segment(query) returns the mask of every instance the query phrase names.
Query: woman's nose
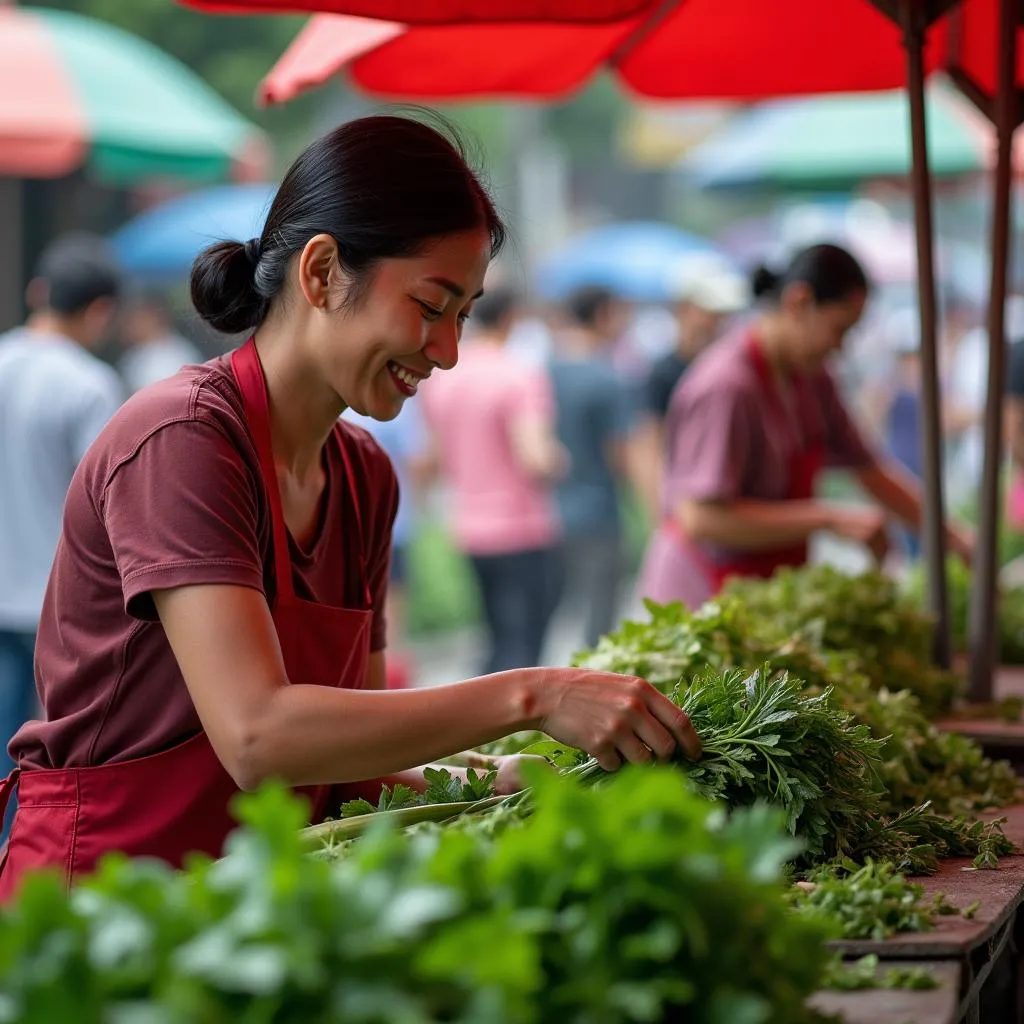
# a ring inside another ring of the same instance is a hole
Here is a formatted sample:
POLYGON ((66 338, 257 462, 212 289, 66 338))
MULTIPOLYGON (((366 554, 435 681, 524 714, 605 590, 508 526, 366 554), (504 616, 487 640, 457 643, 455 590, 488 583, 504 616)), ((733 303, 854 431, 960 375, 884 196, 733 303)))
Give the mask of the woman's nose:
POLYGON ((447 324, 443 322, 438 322, 433 327, 424 350, 433 364, 443 370, 451 369, 458 363, 458 349, 461 332, 461 327, 457 324, 447 324))

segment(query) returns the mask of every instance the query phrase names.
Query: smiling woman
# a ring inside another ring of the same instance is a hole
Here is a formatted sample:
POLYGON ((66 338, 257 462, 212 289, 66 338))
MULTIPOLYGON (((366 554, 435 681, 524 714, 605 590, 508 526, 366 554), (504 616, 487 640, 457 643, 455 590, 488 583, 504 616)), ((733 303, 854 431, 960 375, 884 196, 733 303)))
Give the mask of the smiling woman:
MULTIPOLYGON (((117 413, 86 455, 68 493, 61 538, 47 590, 36 650, 37 682, 46 720, 24 725, 10 746, 19 768, 0 788, 0 806, 16 790, 19 807, 0 873, 0 899, 11 895, 28 869, 54 865, 70 876, 89 871, 111 849, 180 863, 189 850, 217 855, 232 824, 227 806, 233 794, 274 776, 304 790, 316 821, 354 790, 374 797, 384 781, 424 788, 422 764, 522 729, 543 728, 561 741, 594 753, 606 767, 700 748, 682 711, 640 679, 578 669, 522 669, 426 690, 384 692, 385 602, 397 485, 388 458, 364 430, 339 418, 346 407, 379 420, 392 419, 431 371, 455 365, 461 329, 506 232, 486 192, 451 137, 419 121, 380 115, 346 124, 312 145, 286 174, 259 239, 217 243, 198 257, 191 292, 198 312, 216 328, 252 335, 232 356, 183 371, 137 394, 117 413)), ((517 761, 508 759, 498 773, 500 792, 518 786, 517 761)))

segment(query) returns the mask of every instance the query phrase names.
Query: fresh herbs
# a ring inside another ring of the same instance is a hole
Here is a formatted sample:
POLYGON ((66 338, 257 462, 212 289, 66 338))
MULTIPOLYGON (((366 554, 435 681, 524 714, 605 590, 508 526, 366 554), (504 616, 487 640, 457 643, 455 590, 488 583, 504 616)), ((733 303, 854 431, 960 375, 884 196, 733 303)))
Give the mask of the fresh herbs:
MULTIPOLYGON (((1003 664, 1014 665, 1024 664, 1024 587, 1002 587, 997 597, 998 635, 1000 660, 1003 664)), ((950 557, 947 562, 947 589, 949 598, 951 638, 955 651, 966 651, 972 580, 971 569, 958 559, 950 557)), ((918 567, 910 575, 907 582, 907 593, 917 607, 924 609, 926 594, 924 570, 918 567)))
POLYGON ((818 650, 855 653, 861 669, 876 687, 884 686, 893 691, 907 689, 918 697, 926 714, 934 715, 949 709, 960 685, 956 675, 936 668, 931 662, 933 621, 900 591, 898 584, 879 570, 851 576, 825 564, 778 571, 770 580, 734 580, 726 591, 740 601, 751 616, 772 624, 779 633, 806 636, 818 650))
POLYGON ((745 581, 692 614, 680 605, 648 605, 650 622, 626 622, 591 651, 577 655, 576 664, 644 676, 668 693, 681 679, 684 684, 707 668, 753 671, 767 664, 773 670, 785 670, 813 694, 831 690, 833 700, 870 728, 874 737, 883 742, 877 773, 886 795, 883 802, 884 813, 897 814, 929 800, 935 813, 965 814, 1012 804, 1020 795, 1019 781, 1007 762, 989 760, 975 741, 938 730, 928 719, 920 695, 877 681, 886 673, 870 664, 865 652, 884 651, 888 664, 900 664, 904 680, 913 661, 917 693, 925 692, 933 709, 949 700, 948 678, 930 667, 921 649, 922 628, 928 623, 918 612, 906 609, 890 581, 883 582, 881 597, 870 598, 877 574, 852 581, 833 571, 816 568, 788 572, 778 581, 745 581), (826 645, 857 642, 854 628, 822 619, 823 614, 841 620, 846 600, 867 607, 852 613, 854 621, 869 621, 872 610, 883 618, 886 628, 861 625, 865 646, 847 651, 826 645), (794 590, 814 592, 815 588, 827 587, 835 599, 805 598, 801 607, 818 618, 806 621, 779 605, 794 590), (911 654, 896 648, 890 631, 906 627, 912 639, 911 654))
MULTIPOLYGON (((844 858, 885 860, 918 874, 934 873, 942 856, 973 857, 977 867, 991 867, 1014 847, 1001 831, 1001 820, 987 824, 936 815, 928 804, 907 808, 893 804, 881 783, 881 753, 889 744, 872 736, 870 728, 839 707, 829 690, 811 695, 790 675, 765 669, 753 672, 703 670, 687 685, 678 687, 672 697, 687 714, 703 742, 703 755, 696 763, 681 758, 677 763, 697 793, 734 809, 762 801, 783 810, 788 829, 805 843, 797 865, 804 868, 844 858)), ((593 759, 580 766, 581 754, 552 743, 527 748, 534 752, 557 757, 555 763, 583 781, 598 782, 606 775, 593 759)))
POLYGON ((872 939, 879 941, 899 932, 922 932, 932 930, 935 915, 960 913, 940 894, 926 900, 923 886, 908 881, 892 864, 875 862, 869 859, 861 866, 851 863, 819 869, 808 876, 807 882, 794 885, 789 894, 790 903, 798 914, 807 914, 831 923, 838 931, 834 937, 850 940, 872 939))
POLYGON ((722 673, 704 672, 673 697, 690 718, 703 743, 703 757, 686 767, 688 776, 698 792, 711 799, 721 799, 730 807, 745 806, 761 799, 783 809, 788 829, 805 841, 804 859, 815 861, 847 853, 847 843, 865 817, 879 814, 880 790, 873 773, 881 743, 832 703, 827 692, 814 697, 804 694, 800 682, 785 675, 761 671, 750 674, 732 671, 722 673))
POLYGON ((533 781, 533 814, 493 837, 435 825, 408 836, 388 829, 386 813, 343 861, 308 859, 297 831, 304 811, 275 787, 238 801, 246 827, 232 836, 227 855, 218 862, 197 861, 181 874, 151 862, 113 858, 69 895, 53 876, 30 878, 19 898, 0 912, 0 1021, 40 1024, 72 1019, 83 1024, 144 1020, 170 1024, 232 1020, 281 1024, 429 1024, 434 1021, 541 1024, 565 1020, 603 1024, 680 1020, 695 1024, 800 1024, 811 1019, 804 1002, 819 983, 827 960, 821 922, 790 913, 781 890, 781 867, 795 849, 779 814, 763 807, 727 816, 693 795, 677 772, 666 769, 629 769, 595 792, 543 771, 533 781))
POLYGON ((465 782, 445 768, 426 767, 423 774, 427 784, 425 791, 421 794, 402 784, 397 784, 393 788, 386 785, 382 786, 380 797, 376 806, 364 798, 348 801, 341 806, 341 815, 343 819, 425 805, 473 802, 486 799, 494 795, 494 785, 497 775, 496 769, 480 774, 470 767, 466 772, 467 778, 465 782))
POLYGON ((822 987, 842 991, 851 991, 880 988, 884 989, 931 990, 939 987, 939 983, 931 971, 923 967, 890 966, 879 975, 879 957, 873 953, 848 963, 837 957, 829 964, 822 987))

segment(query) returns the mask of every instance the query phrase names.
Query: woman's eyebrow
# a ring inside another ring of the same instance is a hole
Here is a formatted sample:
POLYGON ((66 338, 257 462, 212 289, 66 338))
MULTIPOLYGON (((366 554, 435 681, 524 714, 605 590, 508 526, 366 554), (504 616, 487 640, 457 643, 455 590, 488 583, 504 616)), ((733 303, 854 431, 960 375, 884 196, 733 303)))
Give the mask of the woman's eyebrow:
MULTIPOLYGON (((428 282, 436 284, 442 287, 448 291, 455 297, 461 299, 465 297, 465 290, 456 283, 446 278, 433 276, 426 279, 428 282)), ((475 301, 483 295, 483 288, 472 297, 475 301)))

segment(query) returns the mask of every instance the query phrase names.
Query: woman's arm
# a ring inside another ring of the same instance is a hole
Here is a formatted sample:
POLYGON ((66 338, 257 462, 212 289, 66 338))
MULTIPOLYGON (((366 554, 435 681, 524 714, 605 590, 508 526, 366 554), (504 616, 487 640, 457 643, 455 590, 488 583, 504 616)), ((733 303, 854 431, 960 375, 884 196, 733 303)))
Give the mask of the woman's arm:
POLYGON ((801 542, 817 531, 834 529, 836 522, 835 510, 820 502, 812 500, 774 501, 759 501, 741 499, 729 501, 704 501, 682 500, 677 507, 678 522, 689 538, 738 550, 760 551, 801 542))
MULTIPOLYGON (((872 463, 856 471, 856 476, 863 487, 880 505, 888 510, 896 517, 914 528, 921 528, 923 509, 919 484, 917 479, 895 462, 885 460, 872 463)), ((951 551, 969 564, 973 556, 974 539, 969 530, 957 523, 949 523, 946 528, 946 541, 951 551)))
POLYGON ((693 757, 699 755, 699 742, 685 715, 669 700, 641 679, 575 669, 525 669, 482 677, 461 684, 402 691, 342 690, 288 680, 269 607, 260 591, 231 585, 200 585, 153 592, 156 608, 204 728, 217 755, 241 789, 252 789, 271 776, 293 785, 348 782, 384 778, 522 729, 541 729, 565 743, 587 750, 612 770, 623 762, 669 757, 678 745, 693 757))
POLYGON ((543 482, 558 480, 566 471, 568 458, 565 450, 558 441, 550 424, 537 415, 525 414, 516 418, 511 425, 510 438, 515 459, 526 474, 543 482))

